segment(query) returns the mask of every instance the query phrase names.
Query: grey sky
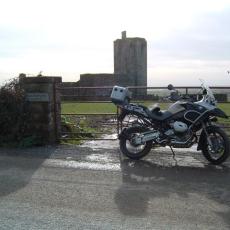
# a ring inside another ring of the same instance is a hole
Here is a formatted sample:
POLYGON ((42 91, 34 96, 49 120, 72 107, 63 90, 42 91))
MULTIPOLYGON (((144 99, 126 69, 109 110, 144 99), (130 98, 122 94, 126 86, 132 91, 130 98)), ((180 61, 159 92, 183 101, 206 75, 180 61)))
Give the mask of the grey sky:
POLYGON ((121 30, 127 30, 127 36, 137 36, 146 38, 148 45, 148 82, 150 86, 172 83, 176 85, 199 85, 199 78, 204 78, 210 85, 230 85, 230 76, 226 73, 230 66, 230 0, 195 0, 191 1, 187 0, 158 0, 145 0, 141 1, 135 0, 99 0, 95 1, 91 0, 45 0, 35 1, 23 0, 19 1, 13 0, 4 1, 0 0, 1 5, 0 24, 0 81, 16 76, 21 72, 35 75, 42 70, 44 74, 63 76, 63 81, 73 81, 78 79, 81 73, 113 72, 113 40, 119 38, 121 30))
MULTIPOLYGON (((230 8, 228 7, 223 10, 224 11, 201 14, 197 15, 190 26, 181 30, 176 30, 167 37, 157 41, 151 41, 150 45, 152 50, 149 54, 149 61, 150 59, 149 68, 154 70, 154 68, 168 68, 169 75, 171 70, 172 77, 170 80, 179 85, 189 84, 193 85, 198 84, 198 78, 203 78, 211 84, 220 85, 230 85, 230 76, 228 76, 227 71, 230 67, 230 31, 229 27, 230 21, 230 8)), ((162 75, 161 80, 159 78, 156 84, 166 83, 166 82, 170 76, 162 75)))
POLYGON ((178 31, 174 31, 170 36, 157 42, 153 41, 152 45, 156 51, 160 54, 165 57, 174 57, 184 59, 194 59, 217 60, 225 60, 229 61, 230 59, 230 7, 221 12, 203 15, 199 15, 194 21, 194 24, 190 27, 183 30, 178 31))

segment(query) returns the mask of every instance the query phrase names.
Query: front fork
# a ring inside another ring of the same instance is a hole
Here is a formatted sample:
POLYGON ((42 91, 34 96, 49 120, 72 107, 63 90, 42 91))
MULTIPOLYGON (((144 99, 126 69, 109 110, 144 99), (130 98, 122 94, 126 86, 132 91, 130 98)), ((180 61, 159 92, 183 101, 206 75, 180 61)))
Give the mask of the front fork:
MULTIPOLYGON (((207 131, 207 124, 206 123, 202 123, 202 126, 203 130, 206 135, 207 141, 209 146, 213 149, 213 145, 211 140, 207 131)), ((211 124, 212 123, 208 124, 211 125, 211 124)))

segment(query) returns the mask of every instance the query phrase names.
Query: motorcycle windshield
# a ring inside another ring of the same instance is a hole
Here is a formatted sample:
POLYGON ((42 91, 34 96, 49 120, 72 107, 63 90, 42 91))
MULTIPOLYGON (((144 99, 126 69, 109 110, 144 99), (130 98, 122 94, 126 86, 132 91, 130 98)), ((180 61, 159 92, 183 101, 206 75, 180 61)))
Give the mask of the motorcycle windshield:
POLYGON ((202 88, 206 90, 207 94, 205 97, 205 101, 206 101, 211 104, 215 105, 216 103, 215 97, 212 91, 208 85, 202 80, 200 80, 202 84, 202 88))

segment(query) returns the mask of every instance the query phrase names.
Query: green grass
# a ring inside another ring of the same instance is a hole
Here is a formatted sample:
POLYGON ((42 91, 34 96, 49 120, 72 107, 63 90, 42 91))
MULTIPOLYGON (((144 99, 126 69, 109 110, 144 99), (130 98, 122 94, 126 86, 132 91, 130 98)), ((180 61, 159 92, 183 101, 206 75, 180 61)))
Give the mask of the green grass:
POLYGON ((230 103, 221 103, 217 105, 219 106, 218 107, 223 110, 226 114, 230 116, 230 103))
MULTIPOLYGON (((229 117, 230 115, 230 103, 221 103, 217 105, 219 106, 218 107, 224 111, 229 117)), ((218 118, 218 121, 223 124, 226 125, 230 126, 230 116, 229 119, 218 118)))
MULTIPOLYGON (((117 109, 115 105, 112 103, 88 103, 68 102, 63 102, 61 107, 62 113, 63 114, 67 113, 76 114, 83 114, 88 113, 92 114, 101 113, 116 113, 117 109)), ((221 109, 228 115, 230 115, 230 103, 219 103, 218 106, 221 109)), ((226 119, 218 118, 219 123, 221 123, 225 125, 230 125, 230 118, 226 119)), ((166 110, 168 108, 169 104, 170 103, 158 103, 160 107, 162 110, 166 110)), ((152 106, 157 103, 156 102, 147 101, 143 102, 139 103, 148 106, 152 106)))
MULTIPOLYGON (((86 113, 116 113, 116 106, 112 103, 86 103, 68 102, 63 102, 61 106, 62 113, 79 113, 77 114, 86 113)), ((226 114, 230 115, 230 104, 228 103, 221 103, 217 105, 219 106, 218 107, 224 111, 225 111, 226 114)), ((163 110, 168 108, 169 104, 167 103, 158 103, 161 108, 163 110)), ((156 103, 147 101, 139 104, 143 104, 147 106, 151 106, 156 103)))
MULTIPOLYGON (((87 103, 69 102, 63 102, 61 106, 61 108, 62 114, 67 113, 75 113, 79 114, 86 113, 116 113, 117 109, 115 105, 112 103, 87 103)), ((147 101, 145 102, 144 102, 139 103, 147 106, 151 106, 156 103, 147 101)), ((160 104, 162 109, 166 109, 168 106, 168 104, 167 103, 163 103, 161 104, 160 104)))
MULTIPOLYGON (((116 113, 117 109, 115 105, 112 103, 87 103, 67 102, 63 102, 61 106, 62 111, 60 112, 63 114, 82 114, 111 113, 116 113)), ((100 131, 100 127, 97 127, 91 130, 87 125, 77 124, 77 126, 81 127, 82 130, 79 130, 75 127, 73 131, 90 132, 94 133, 96 131, 100 131)), ((230 115, 230 104, 226 103, 221 103, 217 106, 221 109, 228 115, 230 115)), ((225 125, 230 126, 230 118, 226 119, 218 118, 218 123, 225 125)), ((75 122, 76 117, 72 116, 66 116, 66 119, 71 123, 76 125, 76 120, 75 122)), ((168 108, 169 104, 170 103, 158 103, 161 109, 164 110, 168 108)), ((154 102, 145 101, 140 103, 150 107, 154 105, 156 103, 154 102)), ((80 141, 72 142, 68 140, 67 143, 75 144, 80 143, 80 141)), ((90 123, 89 119, 93 119, 90 115, 91 118, 87 118, 88 125, 91 126, 90 123)), ((93 118, 94 122, 97 117, 93 118)))
POLYGON ((86 103, 68 102, 63 102, 61 106, 62 113, 79 113, 77 114, 86 113, 115 113, 116 111, 116 107, 114 104, 110 103, 86 103))

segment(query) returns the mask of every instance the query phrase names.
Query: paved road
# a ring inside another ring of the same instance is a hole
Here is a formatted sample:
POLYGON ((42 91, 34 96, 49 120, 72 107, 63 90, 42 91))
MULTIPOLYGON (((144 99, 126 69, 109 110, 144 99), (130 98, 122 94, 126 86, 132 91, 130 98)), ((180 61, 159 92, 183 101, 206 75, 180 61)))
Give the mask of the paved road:
POLYGON ((63 146, 28 149, 24 150, 6 149, 0 149, 0 229, 109 229, 230 229, 230 166, 229 162, 222 166, 217 167, 208 165, 199 153, 176 151, 176 159, 172 159, 172 154, 166 149, 159 149, 154 151, 144 160, 135 162, 124 158, 120 155, 116 144, 95 145, 95 143, 87 143, 84 147, 63 146), (89 144, 94 148, 87 148, 89 144))

